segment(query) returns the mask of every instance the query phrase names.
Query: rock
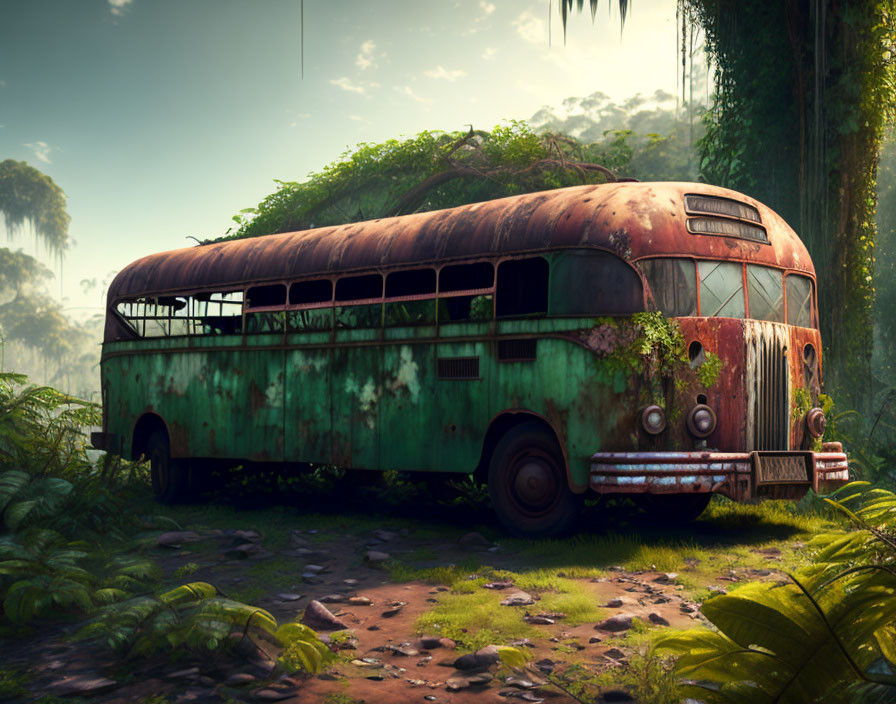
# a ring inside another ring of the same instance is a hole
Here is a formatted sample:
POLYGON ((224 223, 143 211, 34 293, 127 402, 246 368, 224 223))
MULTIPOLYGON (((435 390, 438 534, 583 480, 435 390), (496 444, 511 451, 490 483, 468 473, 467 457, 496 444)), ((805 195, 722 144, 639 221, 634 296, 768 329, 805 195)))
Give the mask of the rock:
POLYGON ((416 643, 420 649, 425 650, 430 650, 435 649, 441 647, 441 638, 429 636, 425 636, 418 639, 416 643))
POLYGON ((659 584, 670 584, 674 583, 678 576, 679 573, 671 572, 669 573, 664 573, 655 578, 652 582, 659 584))
POLYGON ((225 531, 225 534, 233 538, 235 543, 238 542, 246 542, 259 543, 262 539, 262 535, 256 531, 252 530, 236 530, 232 531, 225 531))
POLYGON ((695 606, 688 604, 680 604, 680 610, 684 613, 692 614, 697 612, 699 610, 695 606))
POLYGON ((348 628, 348 625, 338 618, 331 612, 320 602, 316 600, 313 600, 306 606, 303 617, 303 622, 312 627, 328 630, 343 630, 348 628))
POLYGON ((471 532, 466 534, 459 539, 460 546, 465 549, 481 549, 490 547, 493 543, 490 541, 481 534, 477 532, 471 532))
POLYGON ((366 561, 373 565, 378 565, 390 559, 391 556, 388 553, 374 550, 371 550, 366 553, 366 561))
POLYGON ((624 603, 623 599, 617 597, 607 602, 606 606, 609 608, 617 608, 622 607, 624 603))
POLYGON ((277 701, 289 698, 295 695, 294 689, 284 690, 278 690, 270 688, 267 688, 255 691, 253 697, 263 701, 277 701))
POLYGON ((603 620, 595 626, 595 629, 613 632, 620 632, 630 629, 633 621, 634 615, 629 613, 625 613, 615 615, 603 620))
POLYGON ((604 640, 602 638, 595 636, 593 636, 589 638, 589 643, 591 644, 595 644, 600 643, 604 640))
POLYGON ((471 670, 480 667, 479 661, 474 653, 468 653, 456 658, 453 662, 454 667, 459 670, 471 670))
POLYGON ((489 589, 500 590, 506 589, 514 586, 514 583, 511 581, 500 581, 496 582, 490 582, 483 585, 483 588, 489 589))
POLYGON ((389 604, 389 608, 381 613, 382 618, 390 618, 396 615, 406 606, 407 602, 399 601, 397 602, 393 602, 389 604))
POLYGON ((671 602, 670 598, 663 596, 661 596, 655 599, 654 599, 652 603, 657 604, 662 604, 671 602))
POLYGON ((626 654, 618 648, 611 648, 603 654, 603 656, 612 660, 621 662, 626 660, 627 658, 626 654))
POLYGON ((669 621, 660 615, 652 611, 648 616, 649 621, 657 625, 664 626, 668 626, 670 625, 669 621))
POLYGON ((510 642, 510 645, 517 648, 521 647, 525 647, 534 648, 535 644, 531 642, 531 640, 527 638, 521 638, 523 639, 518 639, 510 642))
POLYGON ((256 677, 248 673, 236 673, 229 676, 224 682, 225 685, 238 685, 247 684, 256 681, 256 677))
POLYGON ((303 571, 306 573, 312 573, 317 574, 326 571, 326 568, 323 566, 315 564, 306 564, 303 571))
POLYGON ((707 589, 714 594, 725 595, 727 594, 727 590, 721 586, 713 585, 707 589))
POLYGON ((566 614, 562 612, 541 612, 537 614, 537 617, 550 619, 555 621, 557 620, 561 620, 566 618, 566 614))
POLYGON ((363 596, 353 596, 348 599, 348 603, 354 606, 370 606, 374 603, 368 598, 363 596))
POLYGON ((636 701, 632 695, 623 690, 610 690, 603 693, 600 702, 606 702, 607 704, 614 703, 634 702, 636 701))
POLYGON ((321 597, 317 600, 323 603, 341 603, 346 601, 346 596, 339 594, 330 594, 321 597))
POLYGON ((518 591, 511 594, 501 602, 501 605, 510 606, 525 606, 534 604, 535 602, 534 598, 526 592, 518 591))
POLYGON ((74 675, 52 683, 45 688, 48 693, 57 696, 66 696, 71 694, 86 695, 97 693, 117 685, 116 681, 106 678, 94 675, 86 674, 74 675))
POLYGON ((499 652, 496 646, 490 645, 476 651, 475 655, 482 666, 487 667, 496 664, 500 661, 500 657, 499 652))
POLYGON ((200 671, 198 667, 189 668, 166 674, 165 676, 170 679, 177 679, 190 678, 196 676, 198 676, 200 671))
POLYGON ((229 559, 246 559, 251 556, 260 552, 260 546, 256 543, 244 543, 225 551, 224 556, 229 559))
POLYGON ((537 683, 529 679, 511 674, 506 677, 504 681, 506 685, 522 689, 534 689, 542 685, 541 683, 537 683))
POLYGON ((555 666, 555 662, 547 658, 545 658, 534 663, 535 667, 542 672, 546 674, 550 674, 553 670, 555 666))
POLYGON ((467 679, 462 677, 451 677, 446 682, 446 689, 453 692, 462 690, 469 687, 469 683, 467 679))
POLYGON ((431 662, 432 658, 432 656, 426 656, 417 661, 416 665, 419 667, 423 667, 427 665, 431 662))
POLYGON ((282 601, 291 602, 297 601, 303 598, 304 595, 300 594, 292 593, 281 593, 277 594, 277 598, 282 601))
POLYGON ((374 536, 379 540, 383 542, 387 542, 392 540, 396 538, 397 534, 393 532, 386 530, 374 530, 374 536))
POLYGON ((315 573, 306 572, 302 574, 302 582, 309 584, 320 584, 324 581, 322 577, 315 573))
POLYGON ((528 614, 524 616, 524 621, 534 625, 551 625, 555 624, 555 620, 544 616, 538 615, 528 615, 528 614))
POLYGON ((161 547, 166 547, 174 549, 178 549, 183 542, 193 542, 201 540, 201 536, 193 531, 170 531, 160 535, 157 540, 157 545, 161 547))
POLYGON ((342 580, 344 585, 351 586, 355 586, 360 582, 356 579, 347 578, 347 579, 342 580))
POLYGON ((454 640, 444 637, 439 639, 441 646, 446 649, 452 650, 456 648, 456 644, 454 640))

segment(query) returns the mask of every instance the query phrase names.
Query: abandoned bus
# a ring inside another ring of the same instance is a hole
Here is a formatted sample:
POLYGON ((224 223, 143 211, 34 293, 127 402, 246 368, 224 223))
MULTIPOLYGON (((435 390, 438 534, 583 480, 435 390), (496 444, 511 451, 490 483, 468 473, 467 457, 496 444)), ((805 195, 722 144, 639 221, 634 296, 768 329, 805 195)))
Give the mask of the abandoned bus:
POLYGON ((355 469, 466 473, 487 482, 495 510, 508 530, 522 536, 555 535, 571 528, 585 493, 635 495, 655 514, 676 522, 697 517, 715 492, 739 501, 756 498, 798 498, 810 488, 824 491, 848 480, 847 458, 838 443, 822 443, 821 360, 813 266, 803 243, 777 214, 748 196, 705 184, 625 182, 534 193, 439 211, 186 248, 145 257, 122 270, 110 286, 102 359, 103 427, 94 445, 132 458, 149 457, 155 494, 163 501, 175 500, 200 480, 197 468, 220 463, 322 463, 355 469))

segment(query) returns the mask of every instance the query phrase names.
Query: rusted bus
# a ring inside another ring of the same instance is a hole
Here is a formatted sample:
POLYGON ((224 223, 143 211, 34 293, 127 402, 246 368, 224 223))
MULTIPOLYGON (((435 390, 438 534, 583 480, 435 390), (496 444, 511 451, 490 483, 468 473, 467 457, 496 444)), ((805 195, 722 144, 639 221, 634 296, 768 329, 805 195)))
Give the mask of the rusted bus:
POLYGON ((744 195, 702 184, 620 184, 563 189, 403 217, 197 247, 145 257, 124 269, 111 285, 103 356, 104 424, 98 443, 132 456, 150 455, 161 498, 177 496, 196 461, 330 463, 353 468, 463 473, 486 479, 502 521, 518 535, 550 535, 570 527, 577 500, 587 491, 632 494, 792 498, 803 491, 842 484, 847 465, 841 449, 822 448, 805 414, 820 403, 821 373, 814 270, 802 242, 771 210, 744 195))

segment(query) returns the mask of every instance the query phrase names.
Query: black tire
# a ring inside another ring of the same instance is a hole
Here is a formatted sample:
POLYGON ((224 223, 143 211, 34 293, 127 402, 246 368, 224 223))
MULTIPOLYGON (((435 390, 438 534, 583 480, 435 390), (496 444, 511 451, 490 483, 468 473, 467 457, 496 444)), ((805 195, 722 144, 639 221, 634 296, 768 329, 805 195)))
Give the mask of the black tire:
POLYGON ((577 524, 581 510, 581 498, 569 489, 563 455, 554 437, 537 423, 524 423, 508 431, 499 441, 491 458, 488 477, 488 487, 492 505, 500 521, 510 533, 522 538, 553 537, 568 533, 577 524))
POLYGON ((665 495, 645 494, 633 497, 637 507, 643 510, 643 515, 638 517, 639 521, 646 525, 660 528, 665 527, 683 527, 697 519, 707 507, 712 497, 712 493, 695 493, 691 494, 673 494, 665 495))
POLYGON ((156 497, 160 502, 168 504, 180 502, 188 498, 190 492, 189 467, 185 461, 171 458, 169 442, 166 433, 159 431, 151 433, 147 446, 147 455, 150 462, 152 487, 156 497))

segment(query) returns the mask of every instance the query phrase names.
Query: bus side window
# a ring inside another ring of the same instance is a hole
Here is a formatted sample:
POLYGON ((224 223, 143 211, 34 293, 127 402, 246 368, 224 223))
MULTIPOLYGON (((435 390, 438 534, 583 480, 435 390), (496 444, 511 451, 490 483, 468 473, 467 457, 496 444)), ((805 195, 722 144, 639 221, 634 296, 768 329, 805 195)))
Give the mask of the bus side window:
POLYGON ((386 280, 386 299, 415 296, 427 296, 422 300, 418 299, 397 301, 389 301, 385 302, 384 318, 386 326, 400 326, 430 324, 435 322, 436 271, 431 268, 388 273, 386 280))
POLYGON ((548 310, 548 292, 549 266, 547 260, 541 256, 533 258, 503 261, 499 264, 497 276, 497 296, 496 317, 504 317, 543 314, 548 310))
POLYGON ((598 251, 570 251, 560 253, 555 257, 551 274, 550 315, 627 315, 644 310, 644 295, 642 282, 636 271, 621 259, 610 253, 598 251))
POLYGON ((336 307, 334 313, 335 328, 376 328, 381 326, 383 287, 383 278, 381 274, 366 274, 362 275, 341 278, 336 282, 335 295, 335 302, 358 302, 353 305, 341 305, 336 307))
POLYGON ((440 325, 456 322, 478 322, 491 320, 493 312, 493 294, 495 279, 494 265, 489 262, 474 262, 476 263, 443 266, 440 271, 438 288, 439 294, 437 317, 440 325))
POLYGON ((192 298, 193 334, 202 335, 215 335, 238 334, 242 332, 242 314, 243 294, 240 290, 236 292, 209 292, 195 294, 192 298))
POLYGON ((639 264, 646 278, 657 307, 663 314, 669 317, 697 316, 697 297, 696 268, 693 260, 685 258, 658 258, 654 259, 641 260, 639 264))
POLYGON ((783 275, 780 270, 763 266, 747 265, 747 278, 749 302, 749 314, 751 319, 764 320, 774 322, 784 322, 784 292, 783 275))
POLYGON ((743 285, 743 265, 739 263, 702 260, 698 262, 698 273, 700 281, 700 297, 701 305, 700 315, 706 317, 745 318, 745 301, 743 285))
POLYGON ((281 310, 272 311, 268 310, 253 312, 253 309, 284 306, 286 302, 286 286, 282 284, 273 284, 251 287, 246 294, 246 332, 251 334, 260 333, 282 333, 285 325, 285 313, 281 310))
POLYGON ((813 283, 809 277, 789 273, 786 278, 787 314, 787 324, 794 326, 810 328, 815 327, 812 303, 813 283))
POLYGON ((329 305, 333 298, 333 283, 328 279, 296 282, 292 283, 289 290, 289 305, 314 305, 318 307, 287 311, 287 329, 291 331, 326 331, 332 327, 333 308, 329 305))

